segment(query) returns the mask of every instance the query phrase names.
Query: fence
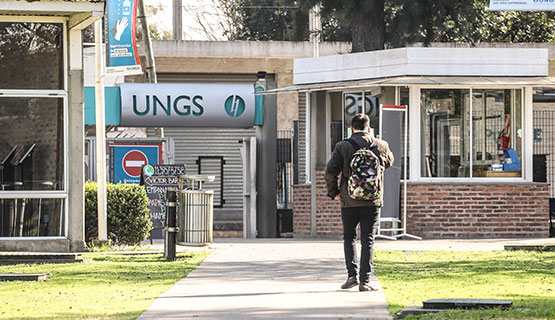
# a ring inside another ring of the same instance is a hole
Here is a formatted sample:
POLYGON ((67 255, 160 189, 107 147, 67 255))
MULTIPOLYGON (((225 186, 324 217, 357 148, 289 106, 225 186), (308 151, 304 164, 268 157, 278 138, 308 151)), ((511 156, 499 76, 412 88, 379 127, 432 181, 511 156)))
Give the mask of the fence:
POLYGON ((555 111, 542 111, 533 111, 534 145, 533 143, 534 165, 534 181, 541 182, 547 182, 549 185, 550 197, 555 197, 555 183, 554 185, 555 176, 555 111))
POLYGON ((278 130, 277 135, 277 149, 276 182, 278 209, 287 209, 291 208, 292 198, 292 186, 295 182, 293 171, 294 148, 293 131, 291 130, 278 130))

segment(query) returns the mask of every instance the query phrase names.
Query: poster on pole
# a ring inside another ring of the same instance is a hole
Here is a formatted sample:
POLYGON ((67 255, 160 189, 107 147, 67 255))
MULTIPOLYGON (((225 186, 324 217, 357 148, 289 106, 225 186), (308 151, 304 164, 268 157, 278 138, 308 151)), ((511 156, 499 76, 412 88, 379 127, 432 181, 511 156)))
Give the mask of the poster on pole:
POLYGON ((142 72, 138 55, 135 35, 136 25, 137 0, 107 0, 107 56, 106 75, 126 75, 141 74, 142 72))
POLYGON ((490 4, 487 10, 498 11, 548 11, 555 10, 555 0, 490 0, 490 4))

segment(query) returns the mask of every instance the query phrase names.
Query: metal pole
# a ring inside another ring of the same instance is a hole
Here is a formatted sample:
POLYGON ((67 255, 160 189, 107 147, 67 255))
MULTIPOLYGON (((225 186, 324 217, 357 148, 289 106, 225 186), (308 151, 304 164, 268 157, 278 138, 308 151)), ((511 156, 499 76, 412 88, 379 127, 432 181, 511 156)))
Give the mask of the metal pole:
MULTIPOLYGON (((143 42, 145 46, 146 64, 146 71, 147 79, 148 83, 157 83, 157 77, 154 57, 151 38, 149 31, 147 22, 145 5, 143 0, 138 0, 138 14, 137 18, 141 27, 142 32, 143 36, 143 42)), ((164 132, 163 128, 155 128, 157 138, 164 138, 164 132)))
POLYGON ((144 2, 143 0, 138 0, 138 9, 139 13, 137 18, 141 26, 143 37, 143 41, 145 46, 146 62, 147 79, 149 83, 157 83, 157 77, 155 69, 155 64, 152 46, 151 39, 149 31, 145 11, 146 13, 144 2))
POLYGON ((177 188, 168 188, 166 196, 166 232, 164 246, 164 257, 169 261, 174 261, 176 258, 176 234, 177 230, 176 225, 176 210, 177 188))
POLYGON ((96 138, 97 142, 96 147, 97 186, 98 186, 97 194, 98 208, 98 238, 99 242, 107 241, 107 215, 106 186, 106 155, 105 124, 105 105, 103 79, 104 73, 102 42, 102 20, 95 21, 95 58, 96 62, 95 83, 95 97, 96 127, 96 138))
POLYGON ((173 40, 183 40, 183 24, 182 11, 183 9, 182 4, 182 0, 174 0, 173 3, 173 40))

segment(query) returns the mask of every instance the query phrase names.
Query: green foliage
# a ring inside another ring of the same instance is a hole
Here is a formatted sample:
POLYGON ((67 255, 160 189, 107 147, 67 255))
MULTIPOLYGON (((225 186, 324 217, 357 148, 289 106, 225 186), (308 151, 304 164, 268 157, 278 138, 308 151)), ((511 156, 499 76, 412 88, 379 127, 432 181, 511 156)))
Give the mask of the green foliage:
POLYGON ((353 41, 353 52, 382 49, 386 47, 400 47, 419 42, 428 45, 434 42, 462 42, 469 43, 492 42, 512 43, 523 42, 554 42, 555 13, 543 11, 528 12, 524 11, 486 11, 489 0, 371 0, 366 1, 358 0, 225 0, 226 4, 231 4, 233 15, 234 32, 227 33, 230 40, 280 40, 299 41, 308 39, 308 10, 317 3, 321 3, 322 41, 353 41))
MULTIPOLYGON (((152 227, 152 222, 150 221, 148 205, 149 201, 143 186, 132 184, 115 184, 107 183, 107 211, 108 237, 114 243, 120 245, 135 245, 146 239, 152 227)), ((97 184, 94 182, 87 182, 85 186, 85 233, 88 244, 98 237, 97 222, 97 184)))
POLYGON ((35 273, 50 272, 51 278, 41 283, 26 281, 1 282, 0 294, 0 319, 135 319, 147 308, 151 305, 155 298, 165 292, 175 283, 197 267, 210 252, 178 253, 176 261, 168 261, 159 254, 123 255, 88 254, 83 257, 94 261, 90 263, 50 264, 32 264, 0 266, 0 273, 35 273))
POLYGON ((235 24, 233 30, 227 30, 226 36, 231 40, 255 40, 266 41, 270 40, 297 41, 308 39, 308 11, 302 10, 298 7, 297 1, 293 0, 232 0, 226 1, 227 9, 226 14, 231 18, 230 20, 235 24))
POLYGON ((450 298, 504 299, 513 301, 513 309, 506 311, 497 310, 453 311, 438 314, 407 318, 408 319, 555 319, 555 252, 507 251, 473 252, 449 251, 377 251, 375 257, 377 274, 387 299, 389 311, 393 314, 408 306, 421 305, 422 301, 430 299, 450 298))

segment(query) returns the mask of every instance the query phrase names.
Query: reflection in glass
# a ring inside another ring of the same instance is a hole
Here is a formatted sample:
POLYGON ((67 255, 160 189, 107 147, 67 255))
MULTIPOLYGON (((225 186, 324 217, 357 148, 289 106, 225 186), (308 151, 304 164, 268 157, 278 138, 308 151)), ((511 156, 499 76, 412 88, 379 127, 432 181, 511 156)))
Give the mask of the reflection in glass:
POLYGON ((370 117, 370 126, 374 135, 377 135, 379 131, 379 100, 375 97, 371 96, 369 92, 364 92, 364 101, 365 99, 364 108, 362 103, 363 97, 363 92, 357 93, 343 93, 344 105, 344 137, 347 138, 350 136, 350 127, 352 118, 357 114, 364 113, 370 117))
POLYGON ((469 90, 441 89, 427 89, 421 91, 422 129, 422 166, 421 173, 423 177, 469 177, 469 144, 469 90))
POLYGON ((63 190, 63 167, 64 163, 63 140, 63 100, 56 98, 19 98, 0 98, 0 179, 2 190, 63 190))
POLYGON ((11 22, 0 22, 0 75, 0 89, 63 89, 63 25, 51 23, 11 22))
POLYGON ((521 155, 521 111, 521 99, 520 90, 486 90, 474 89, 473 94, 473 148, 472 152, 473 166, 473 176, 478 177, 521 177, 520 163, 521 155))
POLYGON ((50 236, 63 236, 64 232, 63 228, 65 221, 63 221, 64 214, 63 199, 0 199, 0 237, 27 237, 50 236))

